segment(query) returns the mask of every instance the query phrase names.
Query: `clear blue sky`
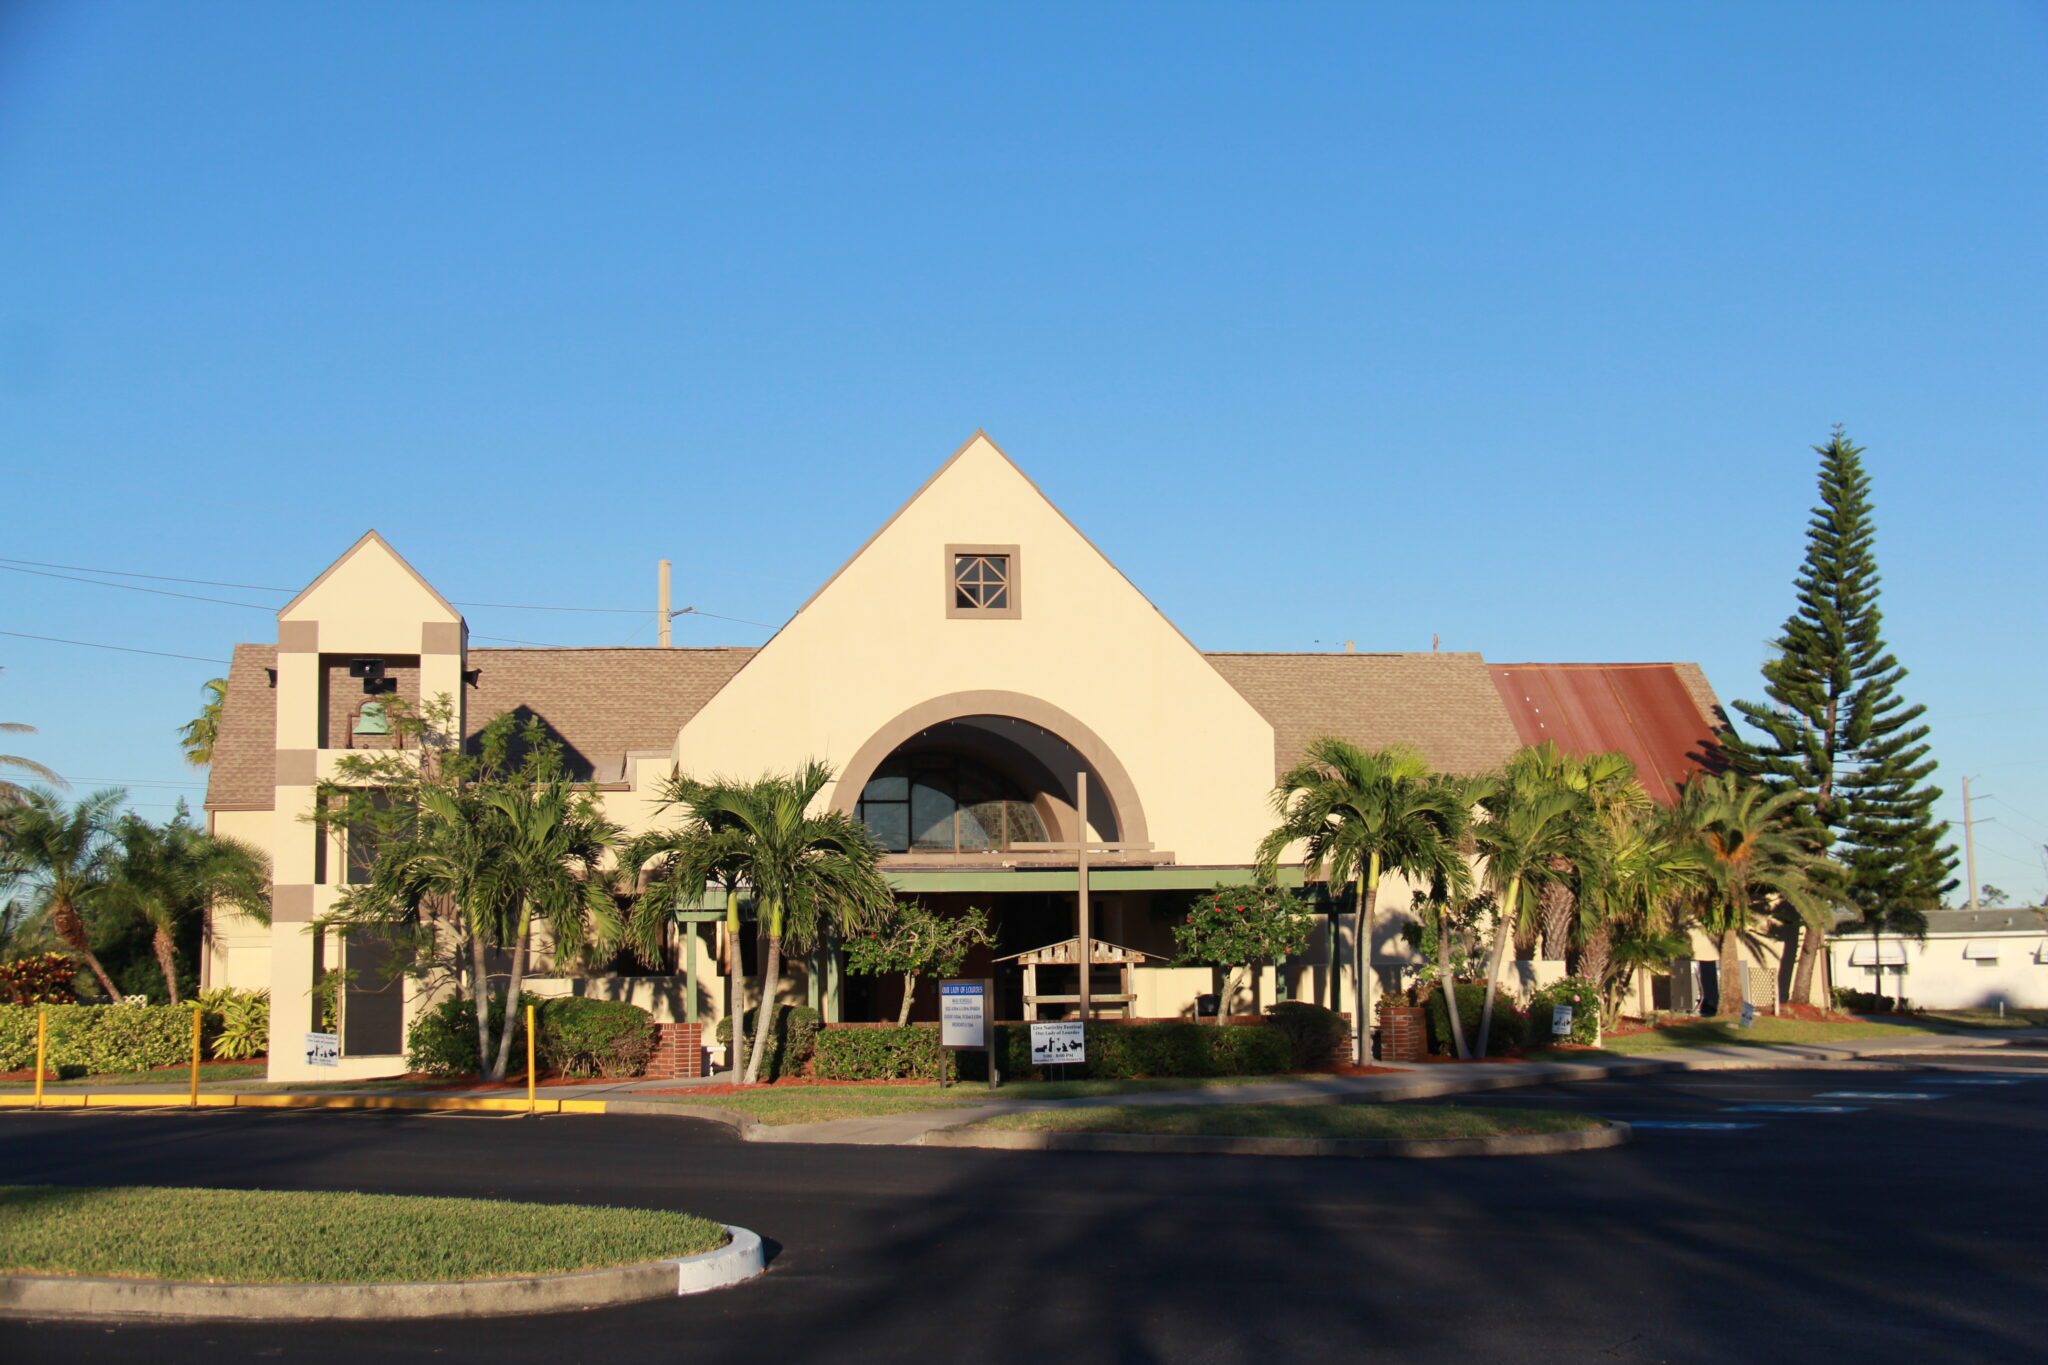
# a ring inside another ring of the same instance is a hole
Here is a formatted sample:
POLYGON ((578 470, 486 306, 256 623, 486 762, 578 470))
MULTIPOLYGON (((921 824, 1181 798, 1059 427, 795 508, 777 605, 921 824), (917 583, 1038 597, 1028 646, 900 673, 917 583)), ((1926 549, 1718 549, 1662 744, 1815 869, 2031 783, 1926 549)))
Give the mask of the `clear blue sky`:
MULTIPOLYGON (((1951 817, 1960 775, 1983 774, 1980 879, 2038 898, 2048 821, 2041 454, 2048 416, 2048 9, 2028 4, 1290 6, 152 6, 106 3, 0 9, 0 416, 6 557, 295 588, 373 525, 457 600, 651 607, 654 561, 674 559, 680 604, 778 623, 973 429, 984 426, 1199 644, 1214 648, 1480 649, 1492 659, 1698 659, 1725 698, 1757 696, 1757 664, 1788 607, 1819 442, 1838 420, 1871 449, 1889 636, 1931 712, 1951 817)), ((212 666, 0 637, 0 716, 42 727, 17 747, 78 778, 197 784, 172 742, 212 666)), ((0 628, 213 657, 272 631, 265 612, 0 573, 0 628)), ((652 643, 653 618, 473 610, 473 634, 554 643, 652 643)), ((685 619, 678 642, 753 642, 758 628, 685 619)), ((168 803, 178 786, 136 786, 138 803, 168 803)), ((276 593, 185 588, 274 606, 276 593)))

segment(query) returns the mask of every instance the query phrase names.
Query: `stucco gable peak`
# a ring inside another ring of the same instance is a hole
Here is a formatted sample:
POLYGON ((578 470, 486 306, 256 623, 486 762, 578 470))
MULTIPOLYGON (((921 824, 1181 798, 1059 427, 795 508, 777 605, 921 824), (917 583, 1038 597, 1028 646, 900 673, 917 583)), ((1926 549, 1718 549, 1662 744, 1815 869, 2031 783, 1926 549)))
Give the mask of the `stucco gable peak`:
POLYGON ((281 621, 293 618, 295 612, 312 598, 330 579, 363 556, 380 555, 404 570, 447 616, 448 620, 458 622, 462 620, 461 613, 374 528, 365 532, 350 548, 337 558, 310 583, 279 610, 277 618, 281 621))

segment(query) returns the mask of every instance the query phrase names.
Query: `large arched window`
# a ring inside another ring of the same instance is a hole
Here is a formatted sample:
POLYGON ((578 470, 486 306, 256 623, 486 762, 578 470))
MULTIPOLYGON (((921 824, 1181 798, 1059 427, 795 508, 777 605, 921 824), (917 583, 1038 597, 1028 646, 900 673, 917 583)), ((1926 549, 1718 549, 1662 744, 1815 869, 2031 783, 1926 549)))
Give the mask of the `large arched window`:
POLYGON ((1004 851, 1018 843, 1048 840, 1042 817, 1022 788, 972 758, 944 752, 897 753, 883 764, 863 788, 856 814, 887 851, 897 853, 975 853, 1004 851))

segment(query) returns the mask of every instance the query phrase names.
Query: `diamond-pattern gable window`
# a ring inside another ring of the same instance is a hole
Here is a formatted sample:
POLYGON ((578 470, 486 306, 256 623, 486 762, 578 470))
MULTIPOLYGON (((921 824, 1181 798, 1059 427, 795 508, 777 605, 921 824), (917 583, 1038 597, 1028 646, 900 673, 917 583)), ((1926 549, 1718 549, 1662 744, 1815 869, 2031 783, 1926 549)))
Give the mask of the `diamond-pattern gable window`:
POLYGON ((955 557, 954 584, 954 604, 957 609, 980 610, 1006 610, 1010 604, 1010 564, 1008 555, 990 554, 960 554, 955 557))

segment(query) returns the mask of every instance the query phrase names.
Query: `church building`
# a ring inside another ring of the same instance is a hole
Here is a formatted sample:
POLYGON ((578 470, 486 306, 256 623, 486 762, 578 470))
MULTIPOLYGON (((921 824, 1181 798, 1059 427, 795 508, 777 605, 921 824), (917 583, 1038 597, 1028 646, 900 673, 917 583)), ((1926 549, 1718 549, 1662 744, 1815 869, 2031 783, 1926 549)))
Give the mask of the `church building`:
MULTIPOLYGON (((1051 1017, 1071 1008, 1078 967, 1060 968, 1058 946, 1074 939, 1084 886, 1099 963, 1090 979, 1098 1017, 1192 1018, 1217 981, 1208 969, 1173 965, 1172 929, 1196 893, 1248 879, 1255 848, 1273 824, 1273 781, 1323 734, 1374 747, 1405 742, 1448 773, 1491 772, 1525 743, 1628 753, 1650 793, 1667 801, 1704 752, 1720 711, 1701 669, 1686 663, 1492 663, 1475 653, 1207 652, 1183 635, 987 436, 976 433, 758 648, 471 648, 464 617, 377 534, 369 532, 278 613, 276 641, 236 646, 205 803, 211 828, 261 847, 273 861, 273 919, 268 927, 222 910, 207 926, 205 983, 271 990, 273 1079, 354 1078, 401 1072, 404 1026, 427 1002, 418 983, 393 980, 379 949, 315 927, 363 864, 309 821, 317 786, 348 753, 395 743, 380 698, 451 699, 466 735, 504 711, 541 719, 628 834, 661 822, 656 791, 671 773, 747 778, 823 759, 837 775, 822 801, 863 821, 886 850, 885 871, 898 892, 937 909, 985 907, 998 937, 966 970, 994 980, 999 1018, 1051 1017), (315 977, 345 965, 339 1067, 308 1070, 294 1042, 315 1026, 315 977)), ((709 921, 683 926, 664 961, 538 965, 530 990, 633 1000, 666 1024, 713 1024, 725 1009, 724 973, 756 952, 709 921)), ((1310 950, 1257 976, 1231 1013, 1293 997, 1350 1009, 1348 917, 1327 915, 1310 950)), ((781 998, 817 1004, 829 1021, 894 1020, 900 998, 895 980, 850 976, 835 952, 788 964, 781 998)), ((1391 984, 1412 956, 1390 912, 1371 951, 1375 969, 1391 984)), ((1381 907, 1398 913, 1410 892, 1395 881, 1382 890, 1381 907)), ((914 1015, 935 1016, 923 984, 914 1015)))

